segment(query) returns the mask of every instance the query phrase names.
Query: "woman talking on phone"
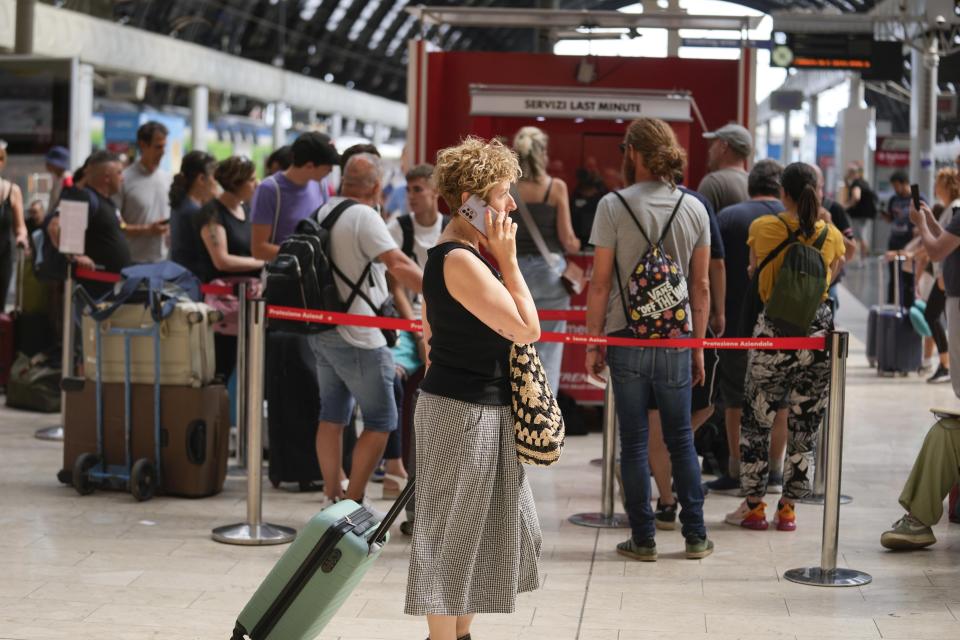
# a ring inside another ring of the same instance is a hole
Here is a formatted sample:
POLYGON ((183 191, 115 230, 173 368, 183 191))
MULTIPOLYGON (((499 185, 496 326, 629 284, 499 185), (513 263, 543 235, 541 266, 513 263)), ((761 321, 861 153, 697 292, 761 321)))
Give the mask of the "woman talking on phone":
POLYGON ((434 248, 429 251, 423 279, 423 325, 428 364, 415 414, 417 474, 416 509, 405 609, 408 615, 426 615, 431 640, 469 639, 470 624, 475 613, 513 613, 517 594, 539 588, 538 559, 542 535, 529 486, 517 459, 509 382, 509 354, 512 343, 533 343, 541 336, 535 304, 517 264, 515 236, 517 226, 507 215, 517 207, 508 190, 521 173, 515 155, 499 142, 467 137, 460 145, 439 151, 434 175, 440 194, 455 214, 434 248), (497 261, 499 272, 478 253, 481 246, 497 261))

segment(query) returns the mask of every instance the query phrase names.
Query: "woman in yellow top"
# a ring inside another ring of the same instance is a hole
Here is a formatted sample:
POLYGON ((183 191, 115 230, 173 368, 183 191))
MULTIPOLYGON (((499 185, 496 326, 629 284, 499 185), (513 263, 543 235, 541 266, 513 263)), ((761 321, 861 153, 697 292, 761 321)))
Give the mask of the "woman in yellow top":
MULTIPOLYGON (((741 466, 740 473, 741 488, 746 497, 740 508, 726 517, 728 523, 752 529, 768 529, 763 498, 767 489, 770 435, 777 409, 785 402, 788 406, 788 429, 787 458, 784 465, 783 495, 774 518, 774 524, 780 531, 793 531, 796 527, 794 502, 810 493, 808 473, 812 460, 812 448, 827 402, 827 388, 830 366, 825 351, 803 351, 751 350, 749 354, 744 395, 749 399, 743 410, 740 441, 741 466)), ((781 178, 782 202, 786 210, 779 216, 765 215, 751 223, 748 239, 752 272, 788 237, 787 226, 804 245, 818 246, 828 272, 822 298, 809 330, 808 335, 823 335, 833 329, 833 310, 828 298, 829 284, 842 263, 845 250, 842 234, 831 224, 819 218, 820 206, 816 175, 808 164, 795 163, 786 167, 781 178), (821 245, 818 241, 826 226, 826 235, 821 245)), ((764 304, 770 298, 786 254, 785 248, 759 274, 759 295, 764 304)), ((761 311, 753 332, 754 337, 781 337, 771 321, 761 311)))

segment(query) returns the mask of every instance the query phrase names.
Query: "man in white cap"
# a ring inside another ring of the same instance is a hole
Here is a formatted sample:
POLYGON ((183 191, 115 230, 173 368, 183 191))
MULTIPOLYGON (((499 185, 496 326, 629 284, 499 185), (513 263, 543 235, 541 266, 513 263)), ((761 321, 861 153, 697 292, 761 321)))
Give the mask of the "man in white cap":
POLYGON ((712 203, 716 211, 749 200, 748 185, 748 174, 745 168, 746 162, 752 151, 752 137, 748 130, 741 125, 730 123, 713 132, 704 133, 704 138, 712 141, 708 150, 708 173, 702 180, 696 189, 712 203))

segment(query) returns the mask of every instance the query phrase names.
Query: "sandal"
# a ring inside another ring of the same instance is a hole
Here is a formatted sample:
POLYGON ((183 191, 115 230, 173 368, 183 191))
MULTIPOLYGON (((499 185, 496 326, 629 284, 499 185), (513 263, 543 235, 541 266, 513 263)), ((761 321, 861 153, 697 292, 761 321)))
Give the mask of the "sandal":
POLYGON ((382 499, 386 500, 397 499, 406 486, 409 478, 386 473, 384 475, 384 482, 382 492, 382 499), (398 486, 395 489, 387 486, 387 481, 394 483, 398 486))

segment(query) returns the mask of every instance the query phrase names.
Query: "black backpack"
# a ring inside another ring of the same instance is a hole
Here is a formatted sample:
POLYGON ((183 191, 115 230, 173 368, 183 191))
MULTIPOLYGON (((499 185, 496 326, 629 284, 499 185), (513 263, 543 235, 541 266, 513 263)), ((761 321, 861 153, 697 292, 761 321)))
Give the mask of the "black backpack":
POLYGON ((673 257, 664 247, 664 242, 686 194, 682 190, 657 243, 652 241, 621 194, 614 190, 614 195, 620 200, 648 244, 648 248, 632 270, 626 288, 622 282, 616 256, 614 260, 614 271, 616 275, 626 323, 634 337, 651 339, 685 337, 693 331, 686 278, 673 257))
MULTIPOLYGON (((414 244, 415 238, 413 220, 412 214, 405 214, 396 218, 402 233, 402 240, 401 251, 422 268, 425 265, 420 265, 414 251, 414 244)), ((445 229, 450 221, 450 217, 442 216, 441 228, 445 229)))
MULTIPOLYGON (((266 283, 264 295, 267 305, 340 312, 346 308, 340 301, 335 286, 332 262, 329 258, 330 231, 343 213, 357 202, 347 199, 342 202, 320 223, 316 223, 316 213, 299 223, 295 232, 281 244, 276 258, 266 265, 266 283)), ((318 333, 331 329, 335 325, 272 319, 269 324, 272 329, 303 333, 318 333)))

